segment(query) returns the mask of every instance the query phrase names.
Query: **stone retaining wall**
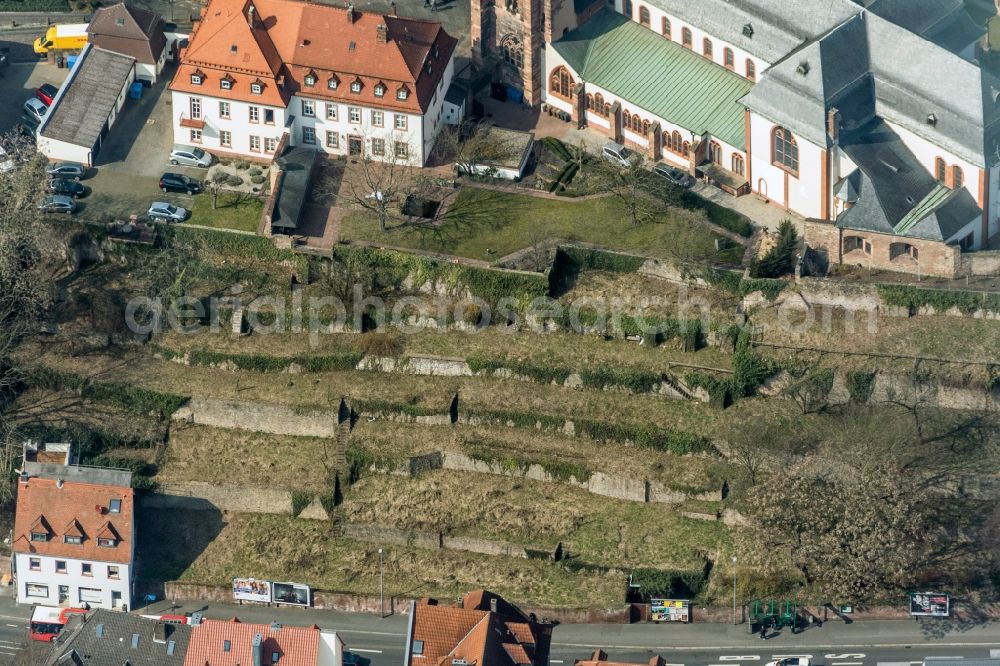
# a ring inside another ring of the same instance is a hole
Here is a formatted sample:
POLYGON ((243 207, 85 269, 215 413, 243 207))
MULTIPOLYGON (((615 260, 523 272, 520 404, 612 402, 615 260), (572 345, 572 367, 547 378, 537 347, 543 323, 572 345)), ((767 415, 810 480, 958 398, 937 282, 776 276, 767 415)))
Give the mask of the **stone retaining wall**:
POLYGON ((461 536, 453 536, 437 531, 409 530, 386 526, 352 523, 343 523, 338 526, 343 536, 352 539, 371 543, 392 544, 431 550, 442 549, 471 552, 489 555, 527 558, 527 552, 522 545, 504 541, 461 536))
MULTIPOLYGON (((211 510, 239 513, 278 514, 293 515, 292 492, 286 489, 257 487, 234 485, 218 485, 201 482, 187 482, 185 483, 164 483, 159 486, 156 492, 143 494, 140 500, 144 507, 156 509, 211 510)), ((299 514, 300 518, 307 519, 328 520, 329 517, 318 497, 314 497, 310 504, 299 514)))
POLYGON ((329 413, 317 411, 301 411, 287 406, 233 401, 194 397, 172 415, 172 419, 202 425, 221 428, 245 430, 283 435, 336 438, 338 429, 337 408, 331 407, 329 413))

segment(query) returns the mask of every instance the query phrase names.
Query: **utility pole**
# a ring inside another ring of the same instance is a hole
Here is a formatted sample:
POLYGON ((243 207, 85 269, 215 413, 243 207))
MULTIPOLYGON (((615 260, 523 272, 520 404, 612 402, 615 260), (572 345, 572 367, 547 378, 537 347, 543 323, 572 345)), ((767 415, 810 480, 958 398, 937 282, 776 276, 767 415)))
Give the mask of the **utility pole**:
POLYGON ((733 625, 737 625, 737 578, 736 569, 737 557, 733 555, 732 559, 733 567, 733 625))
POLYGON ((379 587, 380 605, 380 617, 385 618, 384 605, 384 567, 383 548, 378 549, 380 572, 380 583, 379 587))

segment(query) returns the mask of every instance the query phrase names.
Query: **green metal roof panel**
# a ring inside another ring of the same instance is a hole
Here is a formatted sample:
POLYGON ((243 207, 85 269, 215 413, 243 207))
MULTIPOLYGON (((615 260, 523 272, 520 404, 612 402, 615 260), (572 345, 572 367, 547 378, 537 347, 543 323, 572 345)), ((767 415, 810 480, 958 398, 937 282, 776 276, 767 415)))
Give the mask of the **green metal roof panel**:
POLYGON ((894 227, 894 233, 899 234, 903 234, 934 211, 948 200, 955 191, 942 184, 939 184, 932 190, 903 217, 894 227))
POLYGON ((552 46, 581 78, 626 100, 633 106, 677 124, 697 134, 708 133, 739 149, 745 149, 745 108, 738 102, 754 87, 752 82, 605 7, 583 25, 554 42, 552 46))

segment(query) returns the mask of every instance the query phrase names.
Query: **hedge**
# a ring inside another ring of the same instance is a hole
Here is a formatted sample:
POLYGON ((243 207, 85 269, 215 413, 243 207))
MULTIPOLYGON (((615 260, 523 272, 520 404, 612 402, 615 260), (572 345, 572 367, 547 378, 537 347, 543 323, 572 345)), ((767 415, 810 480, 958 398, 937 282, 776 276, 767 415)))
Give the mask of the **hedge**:
POLYGON ((642 257, 600 250, 570 246, 562 246, 557 249, 549 274, 550 294, 562 293, 572 287, 581 271, 597 270, 620 273, 633 273, 639 270, 645 261, 642 257))
POLYGON ((461 415, 465 417, 474 418, 506 424, 511 424, 517 427, 534 428, 539 426, 546 430, 562 430, 566 423, 566 419, 547 415, 509 410, 499 410, 483 409, 466 406, 461 408, 461 415))
POLYGON ((758 291, 762 292, 769 301, 774 301, 787 284, 787 282, 783 280, 771 278, 745 278, 740 281, 739 286, 739 295, 744 296, 758 291))
POLYGON ((436 409, 408 403, 400 403, 375 399, 348 398, 349 404, 356 413, 372 413, 382 415, 402 414, 410 417, 443 415, 448 413, 448 406, 442 405, 436 409))
POLYGON ((597 441, 608 442, 630 442, 639 447, 657 451, 668 452, 681 455, 714 450, 708 439, 687 432, 669 430, 650 425, 628 426, 613 422, 585 420, 574 420, 576 432, 597 441))
POLYGON ((981 309, 1000 313, 1000 293, 934 290, 905 285, 883 285, 877 285, 878 292, 884 304, 907 308, 911 313, 922 307, 932 307, 939 313, 955 307, 965 314, 971 314, 981 309))
MULTIPOLYGON (((294 364, 299 366, 306 372, 353 371, 365 355, 361 352, 346 352, 328 355, 310 355, 276 356, 257 354, 236 354, 203 350, 192 350, 188 356, 191 365, 208 366, 229 362, 242 370, 260 372, 282 372, 294 364)), ((178 352, 172 352, 176 356, 178 352)))
POLYGON ((146 414, 157 411, 162 417, 171 414, 188 401, 189 397, 155 391, 118 383, 96 383, 81 375, 39 366, 24 375, 23 382, 28 386, 53 390, 69 390, 78 391, 83 398, 112 405, 123 409, 146 414))
POLYGON ((292 512, 293 517, 297 517, 312 501, 311 495, 309 493, 299 490, 294 490, 291 492, 292 512))
POLYGON ((524 474, 533 465, 538 465, 557 481, 569 482, 573 479, 580 483, 585 483, 590 479, 592 472, 584 466, 564 461, 543 460, 532 458, 526 459, 508 455, 502 455, 484 447, 471 447, 466 450, 466 454, 471 458, 492 465, 496 465, 507 472, 524 474))
POLYGON ((852 402, 863 404, 868 402, 873 392, 875 381, 875 373, 871 372, 857 371, 852 371, 847 373, 846 380, 847 388, 852 402))
POLYGON ((563 384, 572 372, 569 368, 533 363, 529 361, 517 360, 498 359, 479 356, 471 356, 466 358, 466 362, 474 373, 492 374, 498 370, 504 369, 518 375, 526 376, 536 382, 544 384, 563 384))
POLYGON ((483 300, 494 308, 502 298, 514 298, 522 308, 534 298, 548 296, 549 289, 547 277, 541 274, 508 271, 475 267, 442 261, 414 254, 372 248, 339 246, 334 249, 334 256, 346 262, 356 262, 380 273, 390 282, 401 283, 410 275, 416 287, 431 282, 441 282, 453 286, 464 285, 475 296, 483 300))
POLYGON ((695 597, 701 590, 707 579, 708 564, 702 569, 682 570, 664 570, 647 568, 633 569, 631 573, 631 581, 633 585, 637 585, 639 591, 643 598, 682 598, 689 599, 695 597))
POLYGON ((624 387, 635 393, 646 393, 651 392, 663 381, 662 376, 658 373, 629 368, 614 368, 603 366, 592 366, 581 371, 580 375, 583 385, 592 388, 603 389, 607 387, 624 387))
POLYGON ((541 141, 543 145, 556 155, 565 161, 569 161, 572 157, 569 151, 561 141, 553 137, 546 137, 541 141))
POLYGON ((685 382, 690 389, 702 388, 709 394, 709 405, 722 409, 731 405, 733 384, 730 377, 723 378, 704 373, 692 372, 685 375, 685 382))

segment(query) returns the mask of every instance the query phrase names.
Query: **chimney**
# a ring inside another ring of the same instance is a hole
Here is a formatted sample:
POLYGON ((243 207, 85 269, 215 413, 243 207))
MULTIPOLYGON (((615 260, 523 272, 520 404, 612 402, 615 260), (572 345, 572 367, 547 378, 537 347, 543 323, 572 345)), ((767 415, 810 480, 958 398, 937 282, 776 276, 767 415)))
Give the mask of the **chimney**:
POLYGON ((353 24, 357 18, 354 9, 354 5, 351 3, 347 5, 347 13, 348 21, 353 24))
POLYGON ((377 43, 382 44, 387 43, 387 27, 384 22, 377 26, 377 43))
POLYGON ((390 5, 390 14, 393 16, 397 16, 397 8, 396 3, 394 0, 390 5))
POLYGON ((839 110, 836 108, 830 108, 827 115, 827 132, 830 139, 834 144, 839 144, 839 131, 841 123, 841 116, 839 110))
POLYGON ((490 600, 490 610, 493 614, 498 612, 498 608, 497 599, 496 597, 491 597, 490 600))
POLYGON ((252 644, 252 662, 253 666, 263 666, 263 637, 261 633, 255 633, 252 644))
POLYGON ((248 7, 247 14, 248 25, 252 28, 254 27, 254 23, 255 7, 251 2, 248 7))

